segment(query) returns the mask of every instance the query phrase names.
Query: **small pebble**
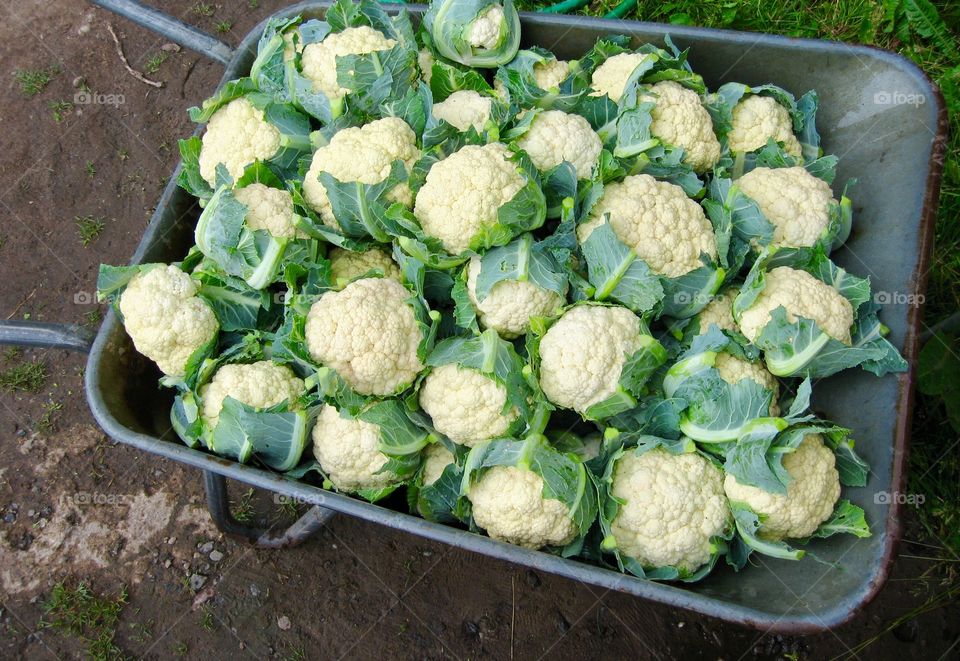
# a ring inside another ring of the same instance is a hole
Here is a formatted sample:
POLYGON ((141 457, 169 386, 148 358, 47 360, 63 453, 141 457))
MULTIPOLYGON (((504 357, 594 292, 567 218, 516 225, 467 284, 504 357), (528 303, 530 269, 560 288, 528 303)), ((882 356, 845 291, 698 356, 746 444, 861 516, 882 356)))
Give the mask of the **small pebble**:
POLYGON ((261 593, 260 587, 255 584, 251 583, 249 587, 250 592, 253 597, 259 597, 261 593))
POLYGON ((172 545, 176 543, 177 539, 176 537, 170 537, 167 541, 168 546, 169 545, 172 545))
POLYGON ((288 631, 291 627, 291 622, 289 617, 285 616, 280 616, 277 620, 277 624, 280 629, 284 631, 288 631))
POLYGON ((211 541, 202 544, 199 548, 200 548, 200 552, 204 554, 208 554, 212 551, 214 547, 214 543, 211 541))
POLYGON ((189 582, 191 590, 198 591, 203 588, 207 580, 206 576, 199 574, 194 574, 190 576, 189 582))
POLYGON ((217 563, 221 561, 224 557, 223 553, 217 550, 212 550, 209 555, 209 558, 212 562, 217 563))

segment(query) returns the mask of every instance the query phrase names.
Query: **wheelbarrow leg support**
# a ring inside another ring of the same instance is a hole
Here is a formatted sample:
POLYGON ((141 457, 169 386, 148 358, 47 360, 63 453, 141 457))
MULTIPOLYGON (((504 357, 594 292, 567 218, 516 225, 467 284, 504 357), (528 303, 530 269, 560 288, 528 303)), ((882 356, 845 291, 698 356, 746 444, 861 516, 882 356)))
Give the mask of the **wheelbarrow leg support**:
POLYGON ((208 509, 212 519, 220 531, 229 536, 242 537, 253 543, 259 548, 278 549, 298 546, 322 528, 336 513, 332 510, 315 505, 296 521, 280 534, 274 534, 272 530, 248 526, 236 520, 230 511, 226 477, 213 472, 203 471, 208 509))

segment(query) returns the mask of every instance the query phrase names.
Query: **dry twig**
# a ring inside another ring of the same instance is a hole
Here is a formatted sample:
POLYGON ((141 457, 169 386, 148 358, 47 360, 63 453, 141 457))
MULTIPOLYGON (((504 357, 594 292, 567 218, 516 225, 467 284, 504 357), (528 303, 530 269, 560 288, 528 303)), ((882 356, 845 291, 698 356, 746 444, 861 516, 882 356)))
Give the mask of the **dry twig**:
POLYGON ((147 78, 141 73, 130 66, 125 56, 119 39, 111 23, 107 23, 106 26, 113 40, 119 57, 123 65, 130 75, 136 79, 148 85, 158 88, 163 88, 163 83, 158 81, 154 81, 147 78))

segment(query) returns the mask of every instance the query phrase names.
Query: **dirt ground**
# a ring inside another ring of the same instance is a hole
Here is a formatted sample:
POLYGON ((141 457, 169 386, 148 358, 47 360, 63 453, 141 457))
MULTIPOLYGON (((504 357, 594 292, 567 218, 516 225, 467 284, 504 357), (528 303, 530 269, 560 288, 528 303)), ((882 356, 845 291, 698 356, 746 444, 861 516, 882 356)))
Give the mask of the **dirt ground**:
MULTIPOLYGON (((96 427, 83 400, 83 357, 59 350, 0 355, 0 369, 24 362, 42 362, 49 376, 39 393, 0 393, 0 657, 41 659, 83 657, 85 645, 78 636, 42 626, 43 606, 57 581, 86 582, 97 594, 116 595, 125 585, 129 594, 115 629, 115 645, 130 657, 381 658, 825 658, 849 656, 857 645, 877 637, 860 655, 875 658, 959 658, 960 608, 954 602, 883 634, 890 622, 924 602, 937 584, 923 559, 901 558, 881 595, 848 625, 814 637, 786 637, 748 630, 458 550, 342 516, 299 549, 267 552, 222 537, 208 521, 199 473, 112 443, 96 427)), ((193 131, 184 109, 203 100, 219 79, 221 67, 192 52, 163 50, 165 40, 78 0, 28 1, 0 5, 0 116, 4 128, 0 161, 0 311, 5 318, 98 324, 93 292, 98 263, 124 263, 133 252, 163 185, 178 160, 176 141, 193 131), (60 68, 44 91, 28 98, 20 91, 15 70, 60 68), (145 85, 124 72, 106 24, 114 24, 132 66, 165 84, 159 89, 145 85), (103 232, 85 247, 78 235, 76 217, 102 218, 103 232), (88 88, 94 102, 54 108, 88 88)), ((242 0, 215 5, 179 0, 153 4, 234 44, 257 22, 280 6, 280 0, 242 0)), ((244 487, 233 484, 233 498, 257 520, 279 525, 293 515, 264 494, 243 498, 244 487)), ((923 547, 905 544, 902 553, 923 557, 923 547)))

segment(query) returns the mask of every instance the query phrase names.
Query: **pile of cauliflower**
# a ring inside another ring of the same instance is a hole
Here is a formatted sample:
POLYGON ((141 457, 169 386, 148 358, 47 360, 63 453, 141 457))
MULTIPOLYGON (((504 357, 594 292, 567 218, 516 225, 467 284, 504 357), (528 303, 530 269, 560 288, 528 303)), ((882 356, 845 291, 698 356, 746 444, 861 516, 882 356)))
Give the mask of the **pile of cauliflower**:
POLYGON ((710 91, 669 38, 662 47, 610 35, 575 61, 540 48, 518 51, 519 25, 512 2, 435 2, 418 32, 405 11, 389 14, 373 2, 338 1, 324 20, 274 20, 267 26, 250 76, 228 84, 190 115, 204 127, 182 145, 179 184, 200 200, 195 246, 177 263, 101 268, 99 295, 111 301, 137 351, 153 361, 177 396, 170 420, 186 444, 457 526, 506 542, 600 563, 652 579, 697 580, 722 558, 739 570, 753 551, 796 560, 807 540, 841 531, 869 537, 863 510, 841 497, 841 485, 865 486, 868 468, 854 452, 849 430, 817 417, 810 409, 811 381, 858 365, 880 376, 906 367, 886 338, 867 281, 845 271, 829 259, 850 232, 850 201, 834 181, 837 158, 823 153, 814 124, 817 96, 731 83, 710 91))

